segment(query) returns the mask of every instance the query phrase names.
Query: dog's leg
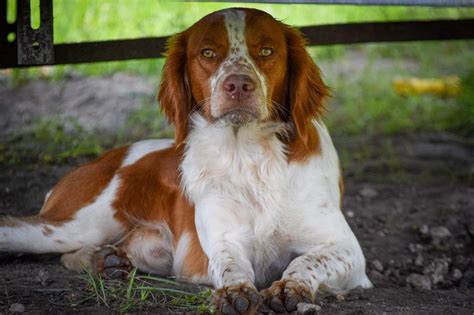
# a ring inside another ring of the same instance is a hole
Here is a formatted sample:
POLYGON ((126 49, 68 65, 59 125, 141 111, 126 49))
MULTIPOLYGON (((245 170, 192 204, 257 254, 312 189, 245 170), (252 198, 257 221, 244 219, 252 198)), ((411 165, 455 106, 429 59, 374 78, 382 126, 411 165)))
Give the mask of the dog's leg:
POLYGON ((84 269, 91 269, 92 265, 91 264, 93 256, 97 249, 96 247, 92 246, 86 246, 74 252, 63 254, 61 257, 61 261, 62 265, 66 267, 67 269, 72 270, 78 272, 84 271, 84 269))
POLYGON ((105 246, 99 250, 93 255, 91 264, 94 272, 102 274, 109 278, 119 278, 127 276, 133 266, 142 271, 164 276, 168 276, 172 274, 173 258, 173 243, 171 233, 167 227, 158 223, 157 225, 137 228, 131 232, 123 242, 117 246, 109 245, 105 246))
POLYGON ((296 258, 291 262, 280 280, 273 283, 270 288, 263 290, 261 294, 266 305, 276 312, 290 312, 295 311, 299 302, 313 302, 317 290, 326 291, 335 294, 342 294, 346 291, 358 285, 368 288, 372 286, 365 274, 365 261, 359 248, 352 246, 345 246, 341 244, 334 244, 325 246, 318 246, 310 250, 305 254, 296 258))
POLYGON ((258 311, 261 299, 254 284, 255 276, 250 259, 251 254, 249 250, 252 246, 250 239, 248 238, 249 232, 246 227, 238 226, 237 221, 233 216, 232 212, 225 211, 226 205, 219 206, 219 200, 213 198, 209 200, 201 202, 196 206, 196 226, 200 241, 204 251, 209 258, 208 274, 216 290, 214 294, 214 302, 218 313, 241 314, 252 314, 258 311))
POLYGON ((239 245, 227 243, 223 240, 216 248, 209 261, 209 273, 217 289, 214 295, 214 303, 219 313, 232 314, 252 314, 256 313, 259 307, 261 299, 254 285, 254 272, 249 260, 245 258, 244 250, 238 250, 239 245))

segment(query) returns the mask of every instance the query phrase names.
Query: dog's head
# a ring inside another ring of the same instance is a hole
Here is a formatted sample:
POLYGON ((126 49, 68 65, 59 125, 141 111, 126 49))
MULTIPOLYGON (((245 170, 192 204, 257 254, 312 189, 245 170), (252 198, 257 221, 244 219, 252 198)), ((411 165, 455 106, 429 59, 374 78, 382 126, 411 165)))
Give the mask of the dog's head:
POLYGON ((186 137, 188 133, 190 113, 200 111, 203 116, 211 122, 219 121, 237 126, 254 121, 262 121, 277 120, 289 123, 293 127, 294 133, 291 146, 301 147, 303 151, 313 150, 317 143, 312 120, 322 112, 324 99, 329 93, 321 78, 319 70, 306 51, 304 39, 298 31, 276 20, 268 14, 259 10, 238 8, 219 11, 206 16, 185 31, 171 38, 159 92, 158 99, 167 117, 176 126, 176 141, 179 145, 186 137))

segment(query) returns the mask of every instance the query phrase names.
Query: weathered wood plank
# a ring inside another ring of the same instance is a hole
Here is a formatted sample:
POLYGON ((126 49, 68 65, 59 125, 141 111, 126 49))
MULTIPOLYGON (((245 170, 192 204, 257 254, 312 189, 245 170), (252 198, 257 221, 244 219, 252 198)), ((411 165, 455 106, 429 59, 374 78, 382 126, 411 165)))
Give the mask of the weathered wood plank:
MULTIPOLYGON (((309 26, 300 28, 307 38, 309 45, 328 45, 343 44, 389 42, 445 40, 474 39, 474 19, 457 20, 414 21, 392 22, 378 22, 309 26)), ((70 64, 137 59, 160 58, 165 51, 167 37, 154 37, 150 38, 64 44, 54 44, 55 64, 70 64)), ((10 47, 0 48, 0 67, 4 68, 17 66, 15 50, 10 47)))

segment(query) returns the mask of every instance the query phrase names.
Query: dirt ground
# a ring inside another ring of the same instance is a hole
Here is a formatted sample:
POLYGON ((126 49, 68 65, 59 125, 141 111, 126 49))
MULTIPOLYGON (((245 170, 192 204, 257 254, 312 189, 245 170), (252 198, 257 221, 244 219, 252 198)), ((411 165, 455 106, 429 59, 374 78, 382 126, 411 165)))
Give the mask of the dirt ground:
MULTIPOLYGON (((342 301, 333 297, 320 297, 321 314, 371 314, 394 313, 423 314, 474 314, 474 144, 472 140, 445 133, 404 135, 386 137, 340 136, 334 139, 343 161, 346 187, 343 210, 367 257, 367 272, 376 288, 351 292, 342 301)), ((62 267, 57 256, 51 255, 36 256, 0 253, 0 314, 23 310, 29 313, 115 313, 116 306, 107 307, 92 300, 79 303, 80 298, 87 289, 85 281, 62 267)), ((37 213, 46 193, 60 177, 85 159, 79 159, 62 165, 22 164, 0 167, 0 215, 31 215, 37 213)), ((3 127, 9 128, 16 117, 2 116, 3 127)), ((160 312, 160 308, 151 306, 141 312, 160 312)), ((0 112, 6 115, 10 110, 4 107, 0 112)), ((0 95, 7 93, 5 86, 0 95)))

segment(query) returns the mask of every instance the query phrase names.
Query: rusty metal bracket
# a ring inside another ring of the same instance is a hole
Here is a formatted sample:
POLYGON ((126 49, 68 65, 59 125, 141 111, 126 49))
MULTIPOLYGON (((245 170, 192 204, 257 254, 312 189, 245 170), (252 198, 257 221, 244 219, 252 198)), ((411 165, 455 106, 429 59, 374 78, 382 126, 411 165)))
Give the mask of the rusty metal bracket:
POLYGON ((52 0, 40 0, 40 25, 38 29, 33 29, 31 26, 31 19, 30 0, 17 0, 17 22, 16 20, 17 30, 16 38, 17 46, 17 61, 18 65, 37 65, 54 64, 53 22, 53 7, 52 0))

